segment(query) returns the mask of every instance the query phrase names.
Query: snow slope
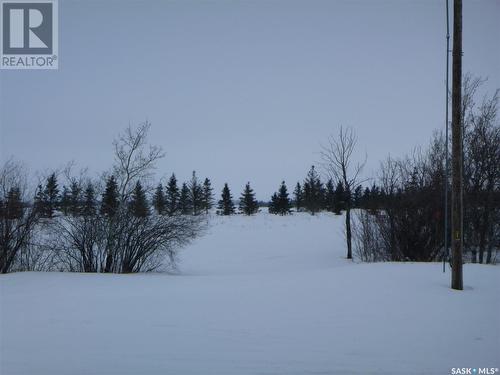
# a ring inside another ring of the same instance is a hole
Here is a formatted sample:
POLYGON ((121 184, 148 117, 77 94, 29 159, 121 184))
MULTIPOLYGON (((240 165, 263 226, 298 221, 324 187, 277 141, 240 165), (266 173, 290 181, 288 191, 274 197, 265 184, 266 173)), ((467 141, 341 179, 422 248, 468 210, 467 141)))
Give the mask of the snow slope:
POLYGON ((49 273, 21 273, 0 276, 0 375, 139 374, 206 375, 279 374, 450 374, 453 367, 500 367, 500 268, 496 266, 466 265, 464 270, 465 292, 449 290, 449 271, 442 273, 440 264, 357 264, 345 260, 341 217, 324 214, 313 217, 304 213, 282 218, 260 213, 254 217, 214 218, 210 231, 182 253, 178 274, 105 275, 49 273))

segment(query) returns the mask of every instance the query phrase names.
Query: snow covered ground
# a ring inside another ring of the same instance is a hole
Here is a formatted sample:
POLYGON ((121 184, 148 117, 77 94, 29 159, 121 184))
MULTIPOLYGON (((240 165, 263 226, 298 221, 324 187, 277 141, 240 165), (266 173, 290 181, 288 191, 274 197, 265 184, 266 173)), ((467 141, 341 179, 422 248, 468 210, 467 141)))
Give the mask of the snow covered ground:
POLYGON ((178 274, 105 275, 56 273, 21 273, 0 276, 0 375, 170 374, 174 375, 305 374, 450 374, 453 367, 500 367, 500 266, 466 265, 464 270, 465 290, 461 292, 449 290, 449 270, 443 275, 440 264, 356 264, 346 260, 342 232, 342 218, 324 214, 313 217, 304 213, 282 218, 260 213, 254 217, 214 218, 208 234, 182 252, 178 274))

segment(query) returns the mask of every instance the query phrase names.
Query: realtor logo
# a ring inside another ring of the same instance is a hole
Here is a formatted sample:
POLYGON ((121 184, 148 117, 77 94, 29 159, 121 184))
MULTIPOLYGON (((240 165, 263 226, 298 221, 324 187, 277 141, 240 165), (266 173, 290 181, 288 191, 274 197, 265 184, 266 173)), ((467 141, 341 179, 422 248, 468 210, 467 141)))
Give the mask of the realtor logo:
POLYGON ((0 17, 2 24, 1 30, 0 65, 1 69, 58 69, 58 37, 57 0, 0 0, 0 17))

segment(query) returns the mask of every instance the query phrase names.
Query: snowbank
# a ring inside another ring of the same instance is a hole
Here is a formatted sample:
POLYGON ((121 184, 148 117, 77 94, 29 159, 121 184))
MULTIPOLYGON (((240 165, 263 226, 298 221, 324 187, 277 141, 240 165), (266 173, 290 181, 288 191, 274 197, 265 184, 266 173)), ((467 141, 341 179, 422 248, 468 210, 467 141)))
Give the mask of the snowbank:
POLYGON ((453 367, 500 367, 500 267, 468 264, 464 269, 465 291, 459 292, 449 289, 449 270, 443 275, 440 264, 358 264, 345 260, 341 217, 324 214, 313 217, 304 213, 282 218, 261 213, 254 217, 215 218, 209 233, 182 252, 178 274, 105 275, 48 273, 21 273, 0 276, 0 375, 135 374, 210 374, 219 375, 260 374, 450 374, 453 367))

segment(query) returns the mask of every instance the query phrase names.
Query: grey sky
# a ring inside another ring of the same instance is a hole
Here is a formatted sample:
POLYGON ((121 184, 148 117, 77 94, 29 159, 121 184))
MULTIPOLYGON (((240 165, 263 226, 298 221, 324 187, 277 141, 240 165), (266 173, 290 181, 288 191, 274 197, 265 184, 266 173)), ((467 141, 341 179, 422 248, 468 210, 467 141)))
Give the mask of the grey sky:
MULTIPOLYGON (((218 194, 225 180, 229 183, 234 195, 238 197, 248 179, 261 199, 267 199, 283 179, 292 187, 319 158, 319 143, 342 124, 354 127, 359 135, 359 151, 368 154, 367 175, 371 175, 387 154, 402 155, 417 145, 425 145, 434 130, 444 126, 445 1, 78 1, 59 0, 59 71, 0 71, 0 153, 2 158, 12 155, 25 162, 34 170, 56 168, 72 160, 96 173, 111 166, 111 140, 125 127, 148 119, 152 124, 151 141, 164 147, 167 157, 159 164, 158 177, 176 173, 180 179, 187 179, 194 168, 201 177, 210 176, 218 194)), ((500 1, 464 1, 464 71, 490 77, 485 89, 500 88, 500 1)))

